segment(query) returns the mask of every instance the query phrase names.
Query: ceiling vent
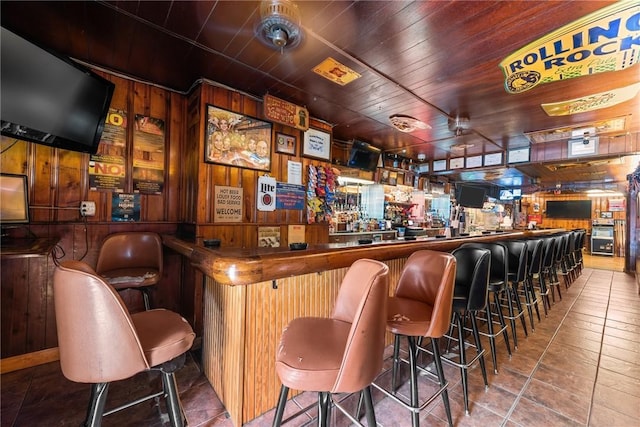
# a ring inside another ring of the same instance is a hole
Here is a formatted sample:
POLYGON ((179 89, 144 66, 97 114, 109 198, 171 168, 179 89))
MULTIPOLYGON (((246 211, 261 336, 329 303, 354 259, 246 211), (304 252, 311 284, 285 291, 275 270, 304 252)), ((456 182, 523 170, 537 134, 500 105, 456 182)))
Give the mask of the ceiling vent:
POLYGON ((300 22, 300 14, 297 5, 288 0, 267 0, 261 2, 260 9, 261 18, 256 28, 256 35, 265 45, 279 50, 282 52, 286 49, 291 49, 299 45, 302 39, 302 34, 300 22))

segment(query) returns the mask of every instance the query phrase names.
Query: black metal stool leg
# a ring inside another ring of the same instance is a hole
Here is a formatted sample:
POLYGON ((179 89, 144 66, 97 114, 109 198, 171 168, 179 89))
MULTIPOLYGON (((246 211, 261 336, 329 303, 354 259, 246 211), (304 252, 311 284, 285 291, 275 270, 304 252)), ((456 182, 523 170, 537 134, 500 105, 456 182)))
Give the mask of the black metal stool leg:
POLYGON ((86 417, 84 424, 85 427, 100 427, 102 419, 107 396, 108 393, 109 383, 99 383, 91 385, 91 394, 86 417))
POLYGON ((282 385, 276 410, 272 426, 275 427, 279 427, 281 424, 284 411, 288 396, 289 388, 283 385, 282 385))
POLYGON ((371 386, 367 386, 362 392, 362 397, 363 395, 365 405, 366 413, 366 417, 368 426, 377 426, 375 415, 373 402, 371 392, 371 386))
POLYGON ((174 372, 162 372, 162 379, 167 405, 167 409, 172 427, 184 427, 184 421, 182 408, 177 388, 176 380, 174 372))
MULTIPOLYGON (((419 406, 418 401, 417 367, 417 345, 415 337, 407 336, 408 342, 409 351, 410 371, 410 392, 411 396, 410 398, 412 407, 416 408, 419 406)), ((415 411, 412 411, 412 427, 419 427, 419 413, 415 411)))
POLYGON ((443 402, 448 421, 450 427, 453 427, 453 423, 452 418, 450 405, 447 388, 445 386, 447 383, 444 374, 439 346, 439 338, 431 338, 432 347, 434 363, 437 373, 439 381, 441 387, 445 387, 442 393, 443 402))
POLYGON ((326 427, 329 425, 330 411, 330 393, 326 392, 319 392, 318 395, 318 427, 326 427))
POLYGON ((393 354, 392 377, 392 382, 391 389, 394 394, 396 390, 396 386, 399 363, 400 337, 399 335, 394 335, 394 350, 393 354))

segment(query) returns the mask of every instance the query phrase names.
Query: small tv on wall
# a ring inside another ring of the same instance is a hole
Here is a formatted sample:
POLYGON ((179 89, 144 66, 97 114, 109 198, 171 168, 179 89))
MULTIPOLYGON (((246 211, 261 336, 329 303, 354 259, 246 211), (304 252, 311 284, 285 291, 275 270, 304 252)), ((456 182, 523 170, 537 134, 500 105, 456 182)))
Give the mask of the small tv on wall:
POLYGON ((28 194, 27 177, 23 175, 6 174, 2 173, 0 176, 0 225, 4 226, 10 224, 25 224, 29 223, 29 215, 28 194))
POLYGON ((456 198, 458 203, 459 204, 464 207, 475 208, 482 208, 484 204, 486 194, 486 190, 484 188, 467 185, 457 185, 457 194, 456 198))
POLYGON ((375 171, 379 161, 381 150, 365 142, 359 141, 354 141, 351 150, 347 166, 368 171, 375 171))
POLYGON ((96 153, 104 127, 115 85, 86 68, 68 58, 58 55, 36 45, 3 27, 2 26, 0 41, 0 82, 2 90, 0 112, 0 128, 2 134, 18 139, 80 152, 96 153))

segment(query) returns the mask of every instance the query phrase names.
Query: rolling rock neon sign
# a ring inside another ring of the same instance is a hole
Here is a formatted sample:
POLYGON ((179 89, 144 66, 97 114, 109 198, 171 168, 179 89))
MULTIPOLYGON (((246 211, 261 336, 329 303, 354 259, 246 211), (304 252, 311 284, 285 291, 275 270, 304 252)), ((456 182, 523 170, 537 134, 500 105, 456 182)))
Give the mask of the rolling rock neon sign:
POLYGON ((635 0, 619 2, 577 20, 520 49, 503 60, 499 65, 505 75, 505 90, 510 93, 519 93, 524 92, 540 84, 605 72, 622 70, 637 64, 640 60, 640 2, 635 0))

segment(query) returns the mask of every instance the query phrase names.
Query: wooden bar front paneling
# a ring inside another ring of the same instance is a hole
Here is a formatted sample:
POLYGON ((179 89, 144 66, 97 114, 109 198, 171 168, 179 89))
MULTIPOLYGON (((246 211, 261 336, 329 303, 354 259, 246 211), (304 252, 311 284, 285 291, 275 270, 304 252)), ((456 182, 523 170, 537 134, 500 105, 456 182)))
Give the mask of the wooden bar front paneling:
MULTIPOLYGON (((487 242, 547 234, 558 230, 543 230, 532 232, 516 232, 441 241, 433 239, 407 243, 399 242, 360 246, 349 244, 316 245, 305 251, 292 252, 284 248, 270 248, 245 250, 233 249, 214 250, 167 235, 162 237, 166 245, 185 257, 205 274, 204 305, 203 363, 205 374, 228 411, 235 426, 240 426, 276 406, 280 385, 275 369, 275 357, 280 336, 284 327, 293 319, 304 316, 329 317, 342 280, 349 266, 357 259, 366 258, 381 260, 389 266, 389 294, 393 294, 404 264, 411 253, 423 249, 449 251, 465 242, 474 241, 487 242)), ((387 335, 387 343, 391 344, 391 336, 387 335)))

